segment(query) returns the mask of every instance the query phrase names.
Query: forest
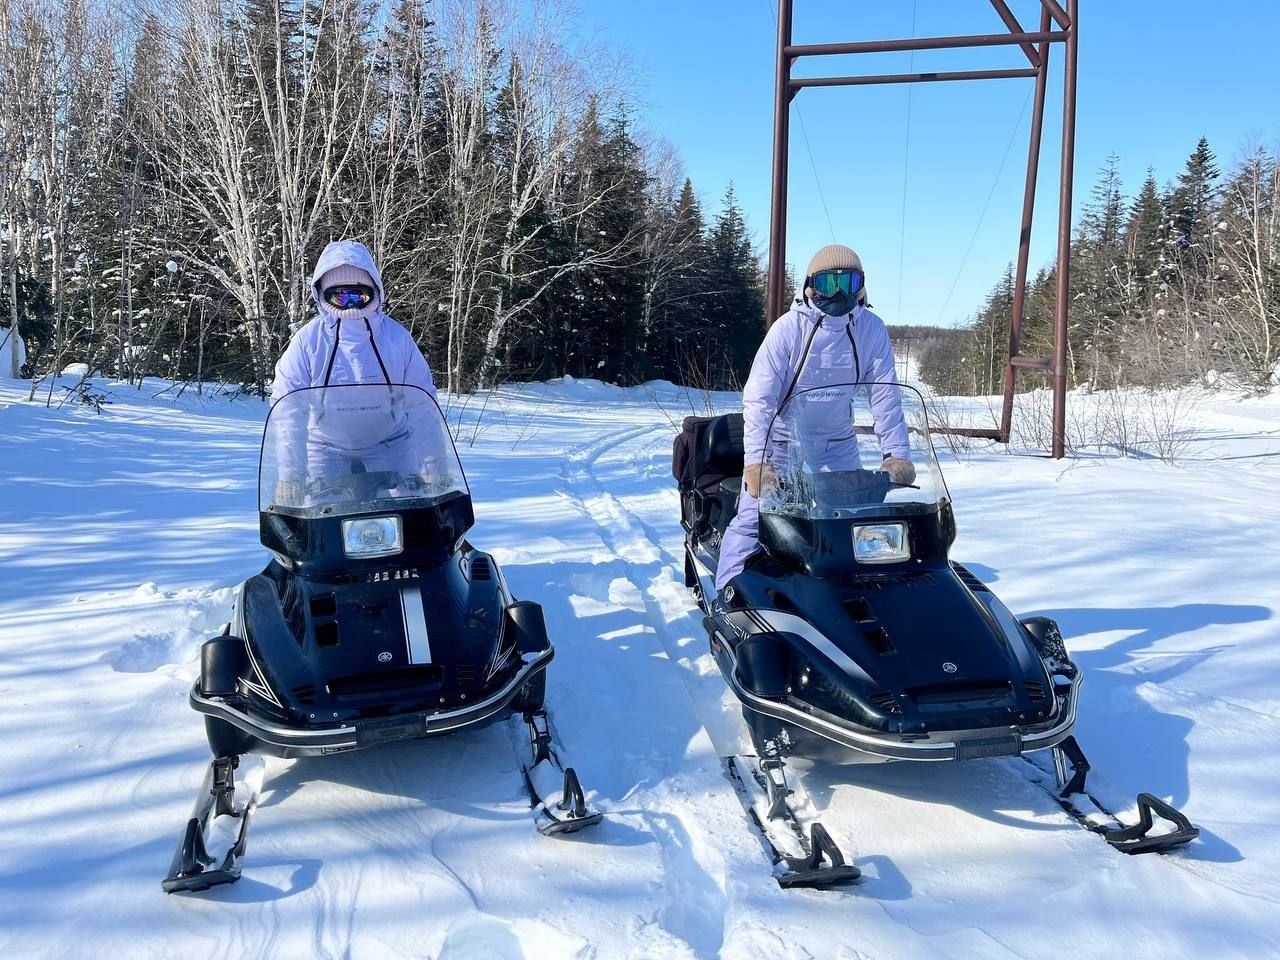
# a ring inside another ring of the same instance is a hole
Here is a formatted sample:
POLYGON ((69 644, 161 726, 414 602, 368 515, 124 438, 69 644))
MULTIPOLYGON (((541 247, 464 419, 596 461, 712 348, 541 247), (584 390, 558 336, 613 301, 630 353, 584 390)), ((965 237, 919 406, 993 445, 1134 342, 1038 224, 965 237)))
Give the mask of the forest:
POLYGON ((310 269, 325 243, 344 236, 364 240, 379 261, 388 287, 387 312, 414 332, 447 390, 464 391, 503 381, 583 375, 626 384, 661 378, 725 388, 740 384, 763 328, 763 272, 730 183, 714 216, 707 216, 673 146, 634 124, 625 64, 605 51, 575 48, 554 4, 527 5, 503 0, 329 0, 185 0, 124 8, 74 0, 1 0, 0 5, 0 126, 0 318, 23 336, 36 377, 75 362, 120 379, 222 380, 261 394, 288 337, 310 315, 310 269))

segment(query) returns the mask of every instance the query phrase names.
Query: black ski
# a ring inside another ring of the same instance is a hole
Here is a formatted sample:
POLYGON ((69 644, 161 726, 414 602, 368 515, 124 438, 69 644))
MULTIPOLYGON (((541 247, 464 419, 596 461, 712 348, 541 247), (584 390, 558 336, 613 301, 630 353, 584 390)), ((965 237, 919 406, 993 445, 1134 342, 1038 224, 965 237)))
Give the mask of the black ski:
POLYGON ((1162 852, 1181 846, 1197 838, 1200 832, 1181 811, 1151 793, 1144 792, 1137 795, 1139 822, 1126 827, 1117 814, 1087 789, 1086 778, 1091 766, 1078 742, 1071 736, 1052 749, 1054 769, 1048 772, 1026 755, 1022 758, 1037 772, 1029 779, 1053 798, 1076 823, 1106 840, 1113 848, 1127 854, 1162 852), (1154 835, 1150 833, 1158 819, 1174 826, 1171 831, 1154 835), (1098 822, 1099 815, 1111 823, 1098 822))
POLYGON ((262 779, 262 758, 255 757, 256 771, 242 781, 243 802, 237 807, 235 800, 235 772, 242 758, 233 756, 213 759, 207 771, 190 819, 187 823, 167 875, 161 883, 165 893, 205 891, 214 886, 232 883, 240 878, 250 820, 257 803, 262 779), (210 853, 213 827, 224 825, 223 818, 229 818, 235 836, 225 849, 217 853, 210 853))
POLYGON ((548 718, 545 709, 511 717, 509 728, 521 767, 523 781, 538 832, 548 836, 566 835, 597 824, 603 819, 603 812, 590 810, 575 768, 563 765, 554 744, 548 718))
POLYGON ((779 759, 762 759, 752 756, 729 756, 722 758, 725 774, 732 784, 773 865, 775 879, 783 889, 802 887, 819 888, 852 883, 860 878, 861 872, 856 866, 846 863, 843 853, 822 824, 799 815, 789 799, 797 793, 786 781, 783 762, 779 759))

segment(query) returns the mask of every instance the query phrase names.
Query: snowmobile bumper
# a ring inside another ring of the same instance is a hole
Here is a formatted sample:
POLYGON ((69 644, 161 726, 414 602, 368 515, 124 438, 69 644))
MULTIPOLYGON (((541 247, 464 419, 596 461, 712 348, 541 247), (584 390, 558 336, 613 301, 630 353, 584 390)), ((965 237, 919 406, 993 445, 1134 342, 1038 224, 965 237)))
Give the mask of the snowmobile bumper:
POLYGON ((270 754, 286 758, 325 755, 393 742, 437 735, 500 718, 527 683, 547 668, 554 655, 554 647, 524 654, 522 665, 505 685, 484 698, 464 707, 409 712, 332 726, 297 726, 254 715, 218 696, 207 696, 201 693, 199 680, 193 685, 189 698, 190 705, 196 711, 228 722, 259 740, 270 754))
POLYGON ((982 729, 938 731, 926 734, 889 733, 860 726, 796 701, 800 705, 759 696, 743 685, 739 678, 731 646, 709 617, 706 624, 716 640, 716 659, 721 672, 737 698, 750 709, 854 750, 888 760, 929 761, 959 761, 1019 756, 1025 753, 1054 747, 1072 735, 1076 722, 1082 674, 1077 673, 1061 691, 1057 711, 1043 723, 982 729))

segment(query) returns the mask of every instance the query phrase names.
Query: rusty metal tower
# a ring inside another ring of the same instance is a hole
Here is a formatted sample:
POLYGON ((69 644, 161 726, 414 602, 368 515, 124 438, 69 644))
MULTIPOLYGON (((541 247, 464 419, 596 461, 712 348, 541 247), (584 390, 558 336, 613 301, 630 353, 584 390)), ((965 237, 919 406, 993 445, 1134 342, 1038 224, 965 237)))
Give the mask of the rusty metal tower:
POLYGON ((800 45, 792 44, 792 0, 779 0, 770 247, 768 269, 769 323, 785 311, 785 228, 787 208, 790 103, 802 88, 1020 78, 1033 78, 1035 86, 1009 343, 1001 421, 997 429, 952 429, 956 432, 1009 442, 1016 373, 1019 368, 1051 371, 1053 384, 1053 458, 1064 456, 1070 245, 1076 106, 1078 0, 1041 0, 1039 30, 1027 33, 1004 0, 989 0, 1009 32, 992 34, 800 45), (1059 199, 1054 352, 1051 358, 1023 356, 1019 350, 1051 46, 1056 43, 1064 44, 1064 87, 1059 199), (803 57, 990 47, 1019 45, 1030 66, 1023 68, 903 74, 792 78, 792 66, 803 57))

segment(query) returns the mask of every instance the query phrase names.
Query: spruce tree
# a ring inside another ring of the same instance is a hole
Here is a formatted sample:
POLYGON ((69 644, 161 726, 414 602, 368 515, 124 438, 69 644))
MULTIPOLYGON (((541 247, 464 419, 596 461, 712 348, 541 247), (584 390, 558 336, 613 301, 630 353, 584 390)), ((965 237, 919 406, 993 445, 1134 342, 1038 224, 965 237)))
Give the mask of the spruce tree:
POLYGON ((1171 195, 1171 239, 1177 254, 1185 269, 1200 277, 1206 274, 1210 257, 1210 242, 1212 234, 1212 211, 1219 172, 1214 155, 1210 149, 1207 139, 1202 137, 1188 159, 1171 195))
POLYGON ((764 333, 765 321, 764 282, 758 261, 753 251, 744 218, 731 182, 723 198, 723 208, 717 218, 710 240, 710 289, 715 292, 709 297, 710 340, 707 347, 723 364, 718 386, 723 389, 744 382, 764 333))
POLYGON ((1148 168, 1146 179, 1132 205, 1126 227, 1124 239, 1126 267, 1130 283, 1130 302, 1136 305, 1148 299, 1159 283, 1159 276, 1163 261, 1162 252, 1162 224, 1165 218, 1165 211, 1157 186, 1153 170, 1148 168))
POLYGON ((651 210, 649 230, 664 234, 659 258, 655 256, 645 267, 654 275, 649 293, 651 313, 647 352, 655 376, 677 382, 681 381, 690 365, 699 365, 705 356, 707 337, 706 311, 707 303, 706 291, 709 254, 704 217, 691 180, 686 178, 679 196, 672 206, 651 210))
POLYGON ((1016 278, 1011 262, 1006 268, 1001 278, 988 295, 973 324, 970 348, 967 352, 974 392, 980 395, 991 395, 1001 388, 1008 352, 1008 345, 1016 278))
POLYGON ((1071 259, 1071 307, 1068 330, 1072 355, 1076 363, 1085 362, 1084 371, 1077 369, 1077 376, 1088 380, 1095 386, 1114 375, 1118 358, 1112 349, 1118 332, 1123 326, 1124 282, 1120 272, 1123 251, 1122 234, 1125 205, 1118 169, 1119 157, 1112 153, 1108 158, 1085 208, 1073 244, 1071 259))

